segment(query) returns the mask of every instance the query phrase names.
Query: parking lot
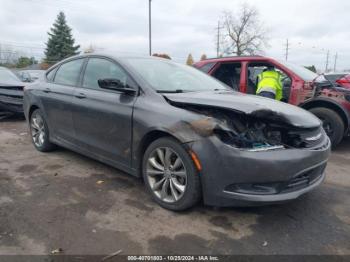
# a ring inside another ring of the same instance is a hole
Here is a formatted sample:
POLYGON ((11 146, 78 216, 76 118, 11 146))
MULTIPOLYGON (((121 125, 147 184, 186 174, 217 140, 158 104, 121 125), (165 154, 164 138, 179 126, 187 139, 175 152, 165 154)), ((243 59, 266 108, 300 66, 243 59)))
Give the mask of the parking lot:
POLYGON ((277 206, 242 208, 214 208, 201 205, 182 213, 174 213, 161 208, 150 199, 140 180, 129 176, 120 171, 67 150, 61 149, 48 154, 41 153, 35 150, 28 135, 26 123, 19 119, 0 121, 0 254, 49 254, 53 250, 61 248, 64 254, 109 254, 122 249, 122 254, 320 254, 350 254, 350 138, 343 142, 332 155, 327 168, 327 177, 325 183, 314 191, 292 202, 277 206))

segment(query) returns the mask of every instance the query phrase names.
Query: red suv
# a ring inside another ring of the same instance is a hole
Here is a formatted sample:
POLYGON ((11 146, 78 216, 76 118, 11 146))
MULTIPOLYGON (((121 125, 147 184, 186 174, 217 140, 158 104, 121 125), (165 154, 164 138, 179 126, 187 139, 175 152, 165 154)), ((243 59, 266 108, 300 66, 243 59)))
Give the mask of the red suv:
POLYGON ((313 113, 323 121, 324 128, 330 138, 334 147, 342 140, 344 136, 349 135, 350 111, 350 90, 336 87, 322 75, 319 75, 303 67, 284 61, 278 61, 272 58, 257 56, 249 56, 245 57, 228 57, 204 60, 193 65, 200 70, 211 75, 221 81, 235 90, 249 94, 255 94, 257 86, 257 75, 269 66, 273 66, 282 73, 283 91, 283 97, 282 101, 299 106, 313 113))

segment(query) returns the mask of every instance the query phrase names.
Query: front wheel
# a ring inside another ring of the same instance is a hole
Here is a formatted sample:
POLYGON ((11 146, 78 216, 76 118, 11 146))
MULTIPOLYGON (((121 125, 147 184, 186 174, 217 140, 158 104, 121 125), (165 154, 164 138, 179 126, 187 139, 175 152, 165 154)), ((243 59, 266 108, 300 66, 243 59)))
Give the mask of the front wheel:
POLYGON ((50 142, 49 139, 49 130, 43 115, 39 108, 37 109, 31 114, 30 119, 30 131, 32 139, 32 141, 35 147, 38 151, 45 152, 51 151, 55 149, 55 145, 50 142))
POLYGON ((311 112, 315 115, 322 121, 324 129, 330 139, 333 148, 337 146, 341 141, 343 139, 344 133, 344 123, 338 113, 331 109, 319 107, 315 107, 317 108, 311 108, 310 111, 311 112))
POLYGON ((200 200, 201 195, 201 191, 199 175, 189 155, 183 147, 175 140, 171 138, 160 138, 152 143, 147 149, 144 155, 142 168, 144 181, 148 190, 151 194, 154 200, 161 206, 167 209, 177 211, 184 210, 193 206, 200 200))

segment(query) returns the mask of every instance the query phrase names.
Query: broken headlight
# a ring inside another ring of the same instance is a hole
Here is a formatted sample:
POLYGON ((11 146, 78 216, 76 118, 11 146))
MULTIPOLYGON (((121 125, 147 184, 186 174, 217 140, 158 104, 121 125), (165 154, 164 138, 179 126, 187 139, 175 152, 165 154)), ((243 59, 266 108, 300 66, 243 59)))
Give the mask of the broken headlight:
POLYGON ((307 130, 294 130, 288 131, 288 135, 286 139, 285 143, 292 147, 297 148, 312 148, 322 144, 322 140, 323 142, 326 136, 326 135, 324 131, 320 126, 319 128, 307 130))
POLYGON ((238 148, 246 149, 252 151, 260 151, 276 149, 281 149, 285 147, 282 143, 282 135, 279 130, 273 129, 266 124, 262 122, 256 122, 247 124, 244 130, 239 131, 235 129, 229 129, 218 126, 214 129, 214 134, 223 142, 238 148))

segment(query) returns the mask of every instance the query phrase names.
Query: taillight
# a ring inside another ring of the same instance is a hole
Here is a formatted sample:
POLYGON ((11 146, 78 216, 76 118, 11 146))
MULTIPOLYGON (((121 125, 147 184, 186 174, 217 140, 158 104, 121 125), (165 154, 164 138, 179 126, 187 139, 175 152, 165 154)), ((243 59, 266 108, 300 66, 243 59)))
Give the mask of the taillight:
POLYGON ((342 78, 335 81, 339 84, 346 84, 350 83, 350 79, 346 78, 342 78))

